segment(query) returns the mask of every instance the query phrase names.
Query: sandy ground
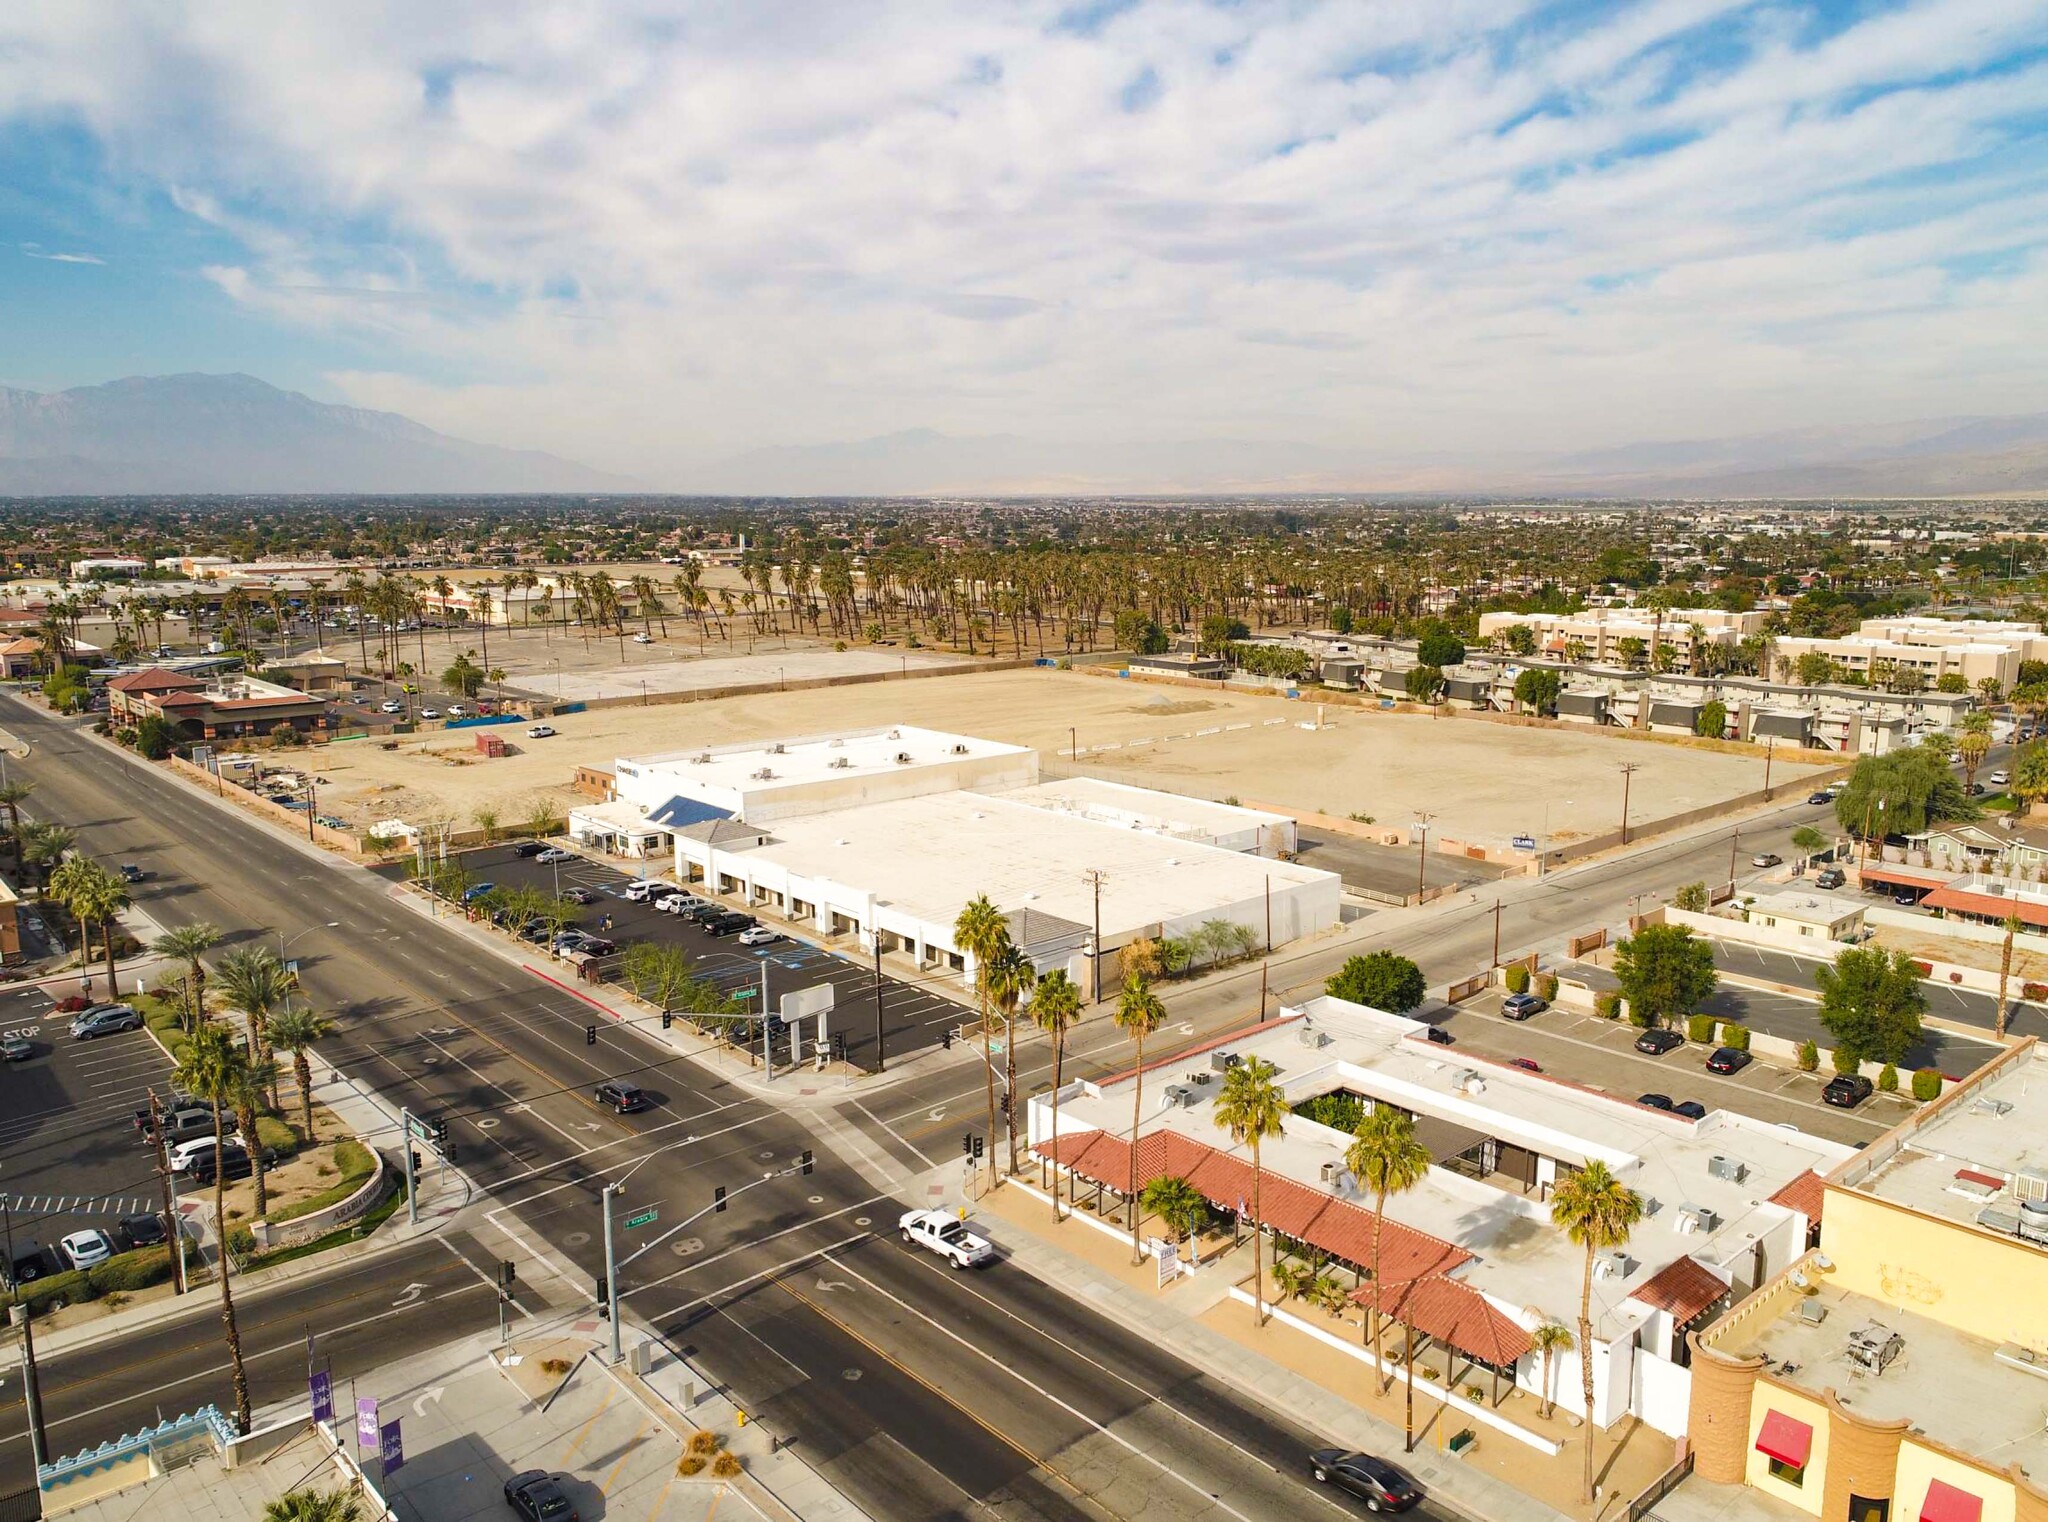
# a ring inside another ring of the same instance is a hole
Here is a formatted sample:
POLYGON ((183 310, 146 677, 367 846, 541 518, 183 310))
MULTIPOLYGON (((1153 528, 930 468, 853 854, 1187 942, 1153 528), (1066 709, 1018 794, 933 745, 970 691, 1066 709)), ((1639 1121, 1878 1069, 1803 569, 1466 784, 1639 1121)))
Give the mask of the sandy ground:
MULTIPOLYGON (((321 807, 362 824, 390 817, 471 820, 478 805, 494 806, 507 822, 524 817, 538 800, 560 807, 577 801, 567 785, 578 763, 609 767, 617 757, 901 721, 1029 745, 1054 758, 1076 741, 1084 753, 1078 770, 1134 784, 1336 815, 1367 814, 1383 825, 1406 827, 1417 809, 1431 810, 1434 829, 1448 838, 1503 841, 1521 831, 1560 841, 1613 828, 1620 815, 1623 761, 1639 764, 1631 785, 1631 819, 1641 821, 1713 803, 1761 785, 1762 761, 1598 734, 1331 708, 1320 732, 1295 727, 1317 717, 1314 704, 1031 669, 603 710, 558 716, 555 739, 527 740, 522 725, 501 728, 516 753, 493 761, 478 756, 472 731, 410 737, 388 752, 371 741, 344 741, 320 753, 321 807), (1126 748, 1090 757, 1087 748, 1112 742, 1126 748)), ((1779 765, 1774 779, 1795 787, 1800 769, 1779 765)))

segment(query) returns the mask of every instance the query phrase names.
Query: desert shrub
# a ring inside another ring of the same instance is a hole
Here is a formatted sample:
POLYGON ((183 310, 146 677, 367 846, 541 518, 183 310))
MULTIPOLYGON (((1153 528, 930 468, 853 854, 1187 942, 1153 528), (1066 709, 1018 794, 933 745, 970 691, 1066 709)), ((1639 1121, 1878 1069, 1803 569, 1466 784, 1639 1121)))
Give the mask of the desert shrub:
POLYGON ((1915 1071, 1911 1080, 1911 1094, 1914 1099, 1924 1103, 1940 1097, 1944 1078, 1939 1070, 1932 1068, 1922 1068, 1915 1071))
POLYGON ((743 1465, 738 1457, 730 1451, 721 1451, 711 1462, 711 1472, 714 1477, 728 1480, 736 1478, 741 1474, 743 1465))
POLYGON ((551 1357, 541 1360, 540 1367, 542 1372, 552 1378, 559 1378, 567 1374, 572 1366, 570 1360, 558 1357, 551 1357))
POLYGON ((676 1467, 676 1474, 680 1477, 688 1478, 696 1476, 706 1468, 707 1460, 702 1456, 695 1453, 685 1452, 679 1457, 676 1467))
POLYGON ((1818 1050, 1816 1043, 1810 1039, 1801 1043, 1797 1056, 1797 1063, 1800 1070, 1809 1073, 1817 1071, 1819 1063, 1818 1050))
POLYGON ((1529 969, 1518 964, 1507 968, 1504 973, 1504 984, 1509 992, 1519 994, 1527 991, 1530 983, 1529 969))
POLYGON ((720 1444, 717 1434, 708 1430, 698 1430, 691 1434, 687 1442, 688 1451, 708 1458, 720 1449, 720 1444))
POLYGON ((90 1270, 87 1277, 94 1293, 104 1296, 143 1289, 168 1280, 172 1274, 171 1254, 168 1245, 139 1249, 118 1255, 90 1270))

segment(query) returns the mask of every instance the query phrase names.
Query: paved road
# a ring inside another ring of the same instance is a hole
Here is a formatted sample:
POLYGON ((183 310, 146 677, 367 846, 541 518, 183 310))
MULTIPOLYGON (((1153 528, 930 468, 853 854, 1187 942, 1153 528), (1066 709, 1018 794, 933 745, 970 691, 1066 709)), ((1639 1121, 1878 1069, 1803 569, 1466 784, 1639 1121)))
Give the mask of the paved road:
MULTIPOLYGON (((632 1305, 749 1404, 775 1409, 825 1473, 877 1517, 948 1517, 993 1509, 1020 1516, 1134 1515, 1128 1464, 1076 1463, 1084 1448, 1170 1464, 1196 1483, 1156 1480, 1142 1488, 1147 1517, 1213 1516, 1220 1491, 1240 1517, 1293 1517, 1331 1507, 1295 1469, 1272 1467, 1312 1439, 1217 1386, 1163 1350, 1139 1347, 1104 1319, 1004 1266, 969 1283, 883 1241, 901 1207, 823 1149, 813 1177, 783 1177, 814 1137, 776 1107, 616 1025, 585 1045, 586 1006, 396 902, 389 885, 366 872, 307 857, 284 839, 10 700, 7 720, 36 750, 24 764, 45 814, 78 822, 85 849, 157 868, 142 897, 165 924, 211 918, 244 938, 290 935, 310 1000, 336 1014, 343 1029, 326 1050, 339 1067, 418 1111, 447 1118, 462 1167, 495 1197, 493 1219, 567 1257, 591 1285, 600 1266, 600 1184, 638 1164, 626 1200, 678 1223, 709 1202, 713 1185, 756 1183, 724 1213, 662 1244, 619 1274, 632 1305), (625 1073, 661 1095, 656 1109, 627 1119, 596 1112, 583 1095, 599 1079, 625 1073), (1168 1414, 1159 1392, 1200 1393, 1211 1420, 1198 1428, 1168 1414), (1102 1350, 1113 1349, 1136 1380, 1120 1384, 1103 1374, 1102 1350), (1160 1453, 1160 1427, 1173 1430, 1172 1457, 1160 1453)), ((125 1342, 53 1361, 53 1380, 111 1381, 135 1354, 125 1342)), ((81 1412, 54 1440, 66 1449, 120 1430, 122 1406, 81 1412)), ((899 1178, 930 1163, 915 1146, 877 1123, 869 1137, 899 1178)), ((168 1410, 218 1388, 178 1370, 160 1395, 168 1410)), ((939 1088, 961 1082, 959 1070, 936 1075, 939 1088)))

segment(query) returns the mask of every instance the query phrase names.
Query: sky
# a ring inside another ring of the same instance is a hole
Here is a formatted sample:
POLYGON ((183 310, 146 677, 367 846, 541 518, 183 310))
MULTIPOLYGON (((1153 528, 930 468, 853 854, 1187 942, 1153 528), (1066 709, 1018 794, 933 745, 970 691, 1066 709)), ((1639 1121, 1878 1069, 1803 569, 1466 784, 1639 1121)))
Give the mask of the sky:
POLYGON ((394 410, 464 438, 552 452, 678 490, 737 454, 920 430, 1075 444, 1238 440, 1388 463, 1565 454, 1633 443, 2048 408, 2048 0, 1912 3, 1482 3, 1478 0, 1048 0, 703 4, 497 0, 63 2, 0 7, 0 383, 46 390, 139 374, 241 370, 327 400, 394 410))

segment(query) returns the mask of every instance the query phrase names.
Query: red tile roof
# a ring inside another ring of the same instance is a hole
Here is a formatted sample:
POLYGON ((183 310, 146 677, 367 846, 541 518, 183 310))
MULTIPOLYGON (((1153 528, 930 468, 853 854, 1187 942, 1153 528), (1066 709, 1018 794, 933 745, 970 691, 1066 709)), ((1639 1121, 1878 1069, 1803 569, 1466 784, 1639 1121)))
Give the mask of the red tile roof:
POLYGON ((2028 899, 1969 892, 1944 886, 1931 892, 1922 900, 1924 906, 2000 919, 2013 915, 2032 926, 2048 926, 2048 906, 2028 899))
POLYGON ((110 691, 145 693, 200 689, 204 684, 197 679, 161 668, 151 668, 111 678, 106 685, 110 691))
POLYGON ((208 699, 198 692, 186 691, 172 691, 156 699, 156 707, 160 709, 178 708, 182 709, 203 708, 211 706, 208 699))
MULTIPOLYGON (((1263 1175, 1260 1203, 1265 1225, 1361 1268, 1371 1265, 1373 1218, 1371 1210, 1319 1189, 1268 1172, 1263 1175)), ((1219 1210, 1251 1212, 1252 1171, 1248 1162, 1178 1132, 1158 1131, 1142 1136, 1138 1151, 1138 1188, 1161 1176, 1182 1176, 1219 1210)), ((1448 1272, 1472 1260, 1472 1254, 1390 1218, 1384 1221, 1381 1240, 1381 1270, 1387 1285, 1397 1285, 1448 1272)), ((1131 1167, 1129 1142, 1105 1131, 1072 1133, 1033 1149, 1084 1178, 1121 1190, 1130 1187, 1131 1167)))
POLYGON ((1808 1169, 1768 1197, 1771 1202, 1801 1213, 1806 1217, 1810 1227, 1822 1221, 1825 1195, 1824 1183, 1819 1174, 1808 1169))
POLYGON ((1629 1294, 1629 1298, 1668 1312, 1681 1325, 1691 1321, 1729 1294, 1731 1286, 1689 1256, 1674 1260, 1629 1294))
MULTIPOLYGON (((1392 1301, 1383 1308, 1386 1314, 1425 1336, 1505 1370, 1530 1351, 1533 1343, 1527 1330, 1491 1304, 1480 1291, 1461 1281, 1434 1276, 1401 1285, 1392 1301)), ((1370 1287, 1354 1291, 1352 1298, 1362 1304, 1371 1304, 1370 1287)))

